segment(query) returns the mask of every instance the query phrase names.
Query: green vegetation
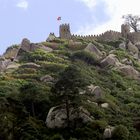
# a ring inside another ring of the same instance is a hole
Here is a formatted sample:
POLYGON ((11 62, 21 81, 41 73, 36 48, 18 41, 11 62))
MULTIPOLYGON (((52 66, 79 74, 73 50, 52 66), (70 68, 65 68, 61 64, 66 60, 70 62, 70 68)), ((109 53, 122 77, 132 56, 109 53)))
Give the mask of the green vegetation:
POLYGON ((83 61, 87 63, 87 64, 98 65, 99 63, 96 57, 96 56, 89 52, 85 51, 78 51, 74 53, 73 54, 71 57, 72 60, 74 60, 78 59, 83 61))
MULTIPOLYGON (((39 49, 33 52, 28 52, 24 53, 21 59, 17 63, 21 66, 16 69, 9 72, 0 73, 0 139, 5 140, 104 140, 104 130, 109 126, 115 127, 112 133, 112 137, 108 140, 140 140, 140 118, 139 120, 140 112, 140 84, 139 80, 133 79, 123 75, 112 66, 101 68, 99 60, 92 53, 84 51, 84 46, 88 44, 88 41, 81 40, 82 45, 76 46, 75 47, 69 44, 68 40, 63 40, 59 39, 52 42, 43 42, 44 45, 53 48, 53 52, 49 52, 39 49), (46 118, 50 108, 54 107, 64 105, 66 110, 67 128, 48 128, 46 125, 46 118), (80 120, 75 120, 76 123, 70 122, 70 109, 73 108, 78 110, 78 107, 83 107, 87 115, 94 120, 84 123, 80 120), (100 87, 103 95, 98 99, 91 93, 87 91, 87 86, 89 86, 92 85, 100 87), (38 65, 38 67, 29 67, 24 64, 31 63, 38 65), (102 106, 104 103, 108 105, 107 107, 102 106), (46 78, 44 81, 42 77, 46 78), (50 77, 54 79, 52 81, 50 77)), ((126 51, 119 49, 118 46, 122 40, 110 42, 102 42, 97 40, 92 42, 100 51, 104 51, 108 55, 111 49, 121 63, 124 58, 126 58, 132 61, 132 65, 136 70, 140 71, 140 63, 136 60, 126 51)))

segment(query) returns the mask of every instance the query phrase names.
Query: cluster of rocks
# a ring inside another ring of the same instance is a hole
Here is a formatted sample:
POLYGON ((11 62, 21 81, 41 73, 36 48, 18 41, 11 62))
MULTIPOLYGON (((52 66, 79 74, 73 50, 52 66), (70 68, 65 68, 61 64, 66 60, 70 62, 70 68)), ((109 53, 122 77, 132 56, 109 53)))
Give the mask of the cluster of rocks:
MULTIPOLYGON (((114 53, 113 55, 114 51, 111 51, 104 59, 103 51, 102 53, 99 49, 98 50, 96 46, 91 43, 89 43, 87 47, 86 46, 85 51, 88 51, 94 54, 99 61, 100 59, 100 64, 102 68, 109 66, 113 66, 115 69, 119 71, 123 74, 130 77, 130 78, 134 78, 135 79, 139 78, 140 74, 139 73, 133 66, 133 62, 127 58, 122 60, 122 62, 120 62, 115 54, 114 53)), ((129 41, 126 47, 125 43, 121 43, 120 47, 127 49, 130 53, 131 54, 132 54, 135 59, 138 59, 139 52, 138 48, 129 41)))
POLYGON ((11 60, 10 59, 6 59, 3 57, 1 57, 0 60, 0 72, 4 72, 8 66, 9 65, 11 64, 11 60))
POLYGON ((127 48, 129 52, 135 59, 139 59, 139 49, 133 44, 129 41, 127 45, 127 48))
POLYGON ((3 55, 3 57, 5 57, 7 59, 14 59, 17 54, 19 49, 18 46, 16 47, 9 47, 3 55))
POLYGON ((20 48, 25 51, 35 51, 37 49, 44 49, 44 50, 49 52, 53 50, 52 49, 45 46, 41 44, 35 43, 31 43, 30 40, 29 40, 25 38, 25 39, 22 40, 21 47, 20 48))
MULTIPOLYGON (((65 128, 67 125, 67 119, 66 110, 64 105, 59 106, 53 107, 49 110, 49 112, 46 119, 46 124, 48 128, 65 128)), ((77 108, 79 109, 70 108, 70 115, 69 113, 70 119, 69 117, 70 122, 74 122, 74 120, 78 120, 78 119, 82 120, 82 123, 85 123, 92 122, 94 119, 87 110, 82 107, 77 108)))
POLYGON ((122 65, 116 57, 116 55, 112 54, 110 54, 100 62, 101 67, 111 66, 115 66, 118 67, 122 65))

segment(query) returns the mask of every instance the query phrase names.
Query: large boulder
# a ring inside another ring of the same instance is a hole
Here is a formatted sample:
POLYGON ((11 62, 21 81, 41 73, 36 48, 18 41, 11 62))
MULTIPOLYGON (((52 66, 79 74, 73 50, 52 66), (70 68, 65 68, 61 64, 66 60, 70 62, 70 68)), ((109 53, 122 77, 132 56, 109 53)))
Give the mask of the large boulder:
POLYGON ((31 43, 30 46, 30 51, 34 51, 38 49, 43 49, 45 51, 50 52, 54 50, 41 44, 35 43, 31 43))
POLYGON ((103 135, 104 139, 108 139, 112 138, 113 132, 115 128, 116 127, 108 126, 107 126, 104 131, 103 135))
POLYGON ((1 72, 5 71, 8 66, 11 62, 11 61, 12 60, 8 59, 1 58, 0 61, 0 72, 1 72))
POLYGON ((22 41, 21 46, 20 48, 25 51, 28 52, 26 51, 30 51, 30 40, 29 40, 26 38, 25 37, 22 41))
POLYGON ((101 59, 103 54, 102 53, 98 48, 97 50, 97 47, 91 43, 87 44, 89 45, 83 50, 93 53, 97 58, 97 59, 101 59))
POLYGON ((127 48, 131 55, 132 54, 134 57, 134 58, 138 59, 138 56, 139 52, 138 48, 129 41, 127 45, 127 48))
POLYGON ((135 45, 138 49, 140 52, 140 42, 136 42, 138 43, 135 43, 135 45))
POLYGON ((107 57, 100 62, 101 66, 101 67, 105 67, 110 65, 113 66, 117 66, 118 67, 122 65, 116 57, 117 56, 113 54, 109 54, 107 57))
POLYGON ((133 66, 133 63, 131 59, 125 58, 120 61, 124 64, 133 66))
POLYGON ((42 45, 41 44, 41 49, 42 49, 47 52, 52 52, 54 50, 52 48, 42 45))
POLYGON ((102 103, 101 106, 103 108, 108 108, 109 106, 109 104, 107 103, 102 103))
MULTIPOLYGON (((48 128, 65 128, 67 125, 66 120, 67 122, 66 110, 64 106, 56 106, 58 107, 53 107, 50 109, 46 119, 46 124, 48 128)), ((93 121, 93 117, 91 117, 89 112, 85 109, 83 107, 79 107, 78 111, 77 109, 75 109, 71 108, 70 111, 69 118, 72 125, 72 122, 74 122, 74 120, 79 119, 83 122, 81 123, 86 123, 91 122, 93 121)))
POLYGON ((87 46, 86 45, 79 41, 69 40, 68 43, 68 47, 71 49, 76 50, 83 49, 87 46))
POLYGON ((18 52, 19 48, 13 47, 9 47, 3 55, 6 59, 13 58, 15 58, 18 52))
POLYGON ((10 62, 12 63, 8 65, 6 69, 18 69, 20 65, 21 64, 19 64, 15 62, 10 62))
POLYGON ((120 67, 118 67, 118 70, 124 74, 125 75, 129 77, 134 79, 138 79, 140 74, 139 73, 138 71, 134 69, 135 68, 129 65, 124 65, 120 67))
POLYGON ((99 86, 89 85, 91 86, 87 86, 87 93, 89 93, 94 96, 95 99, 98 99, 102 97, 102 91, 100 87, 99 86))
POLYGON ((123 43, 119 44, 119 48, 123 50, 126 50, 126 43, 124 41, 123 43))
POLYGON ((41 45, 36 43, 31 43, 30 46, 30 50, 28 51, 35 51, 36 49, 40 49, 41 47, 41 45))

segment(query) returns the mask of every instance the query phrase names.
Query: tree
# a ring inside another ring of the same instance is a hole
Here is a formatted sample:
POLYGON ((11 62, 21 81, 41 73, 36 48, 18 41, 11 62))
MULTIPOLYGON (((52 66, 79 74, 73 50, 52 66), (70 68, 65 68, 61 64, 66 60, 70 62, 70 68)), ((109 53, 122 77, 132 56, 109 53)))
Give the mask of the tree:
POLYGON ((123 18, 124 18, 126 23, 136 32, 140 31, 139 30, 139 28, 140 16, 136 15, 128 14, 129 15, 124 15, 123 18))
POLYGON ((70 108, 72 107, 77 108, 80 103, 79 89, 85 86, 86 84, 86 83, 79 68, 77 66, 73 65, 72 65, 68 67, 64 70, 65 71, 61 73, 60 78, 56 84, 55 85, 53 89, 52 87, 52 91, 56 97, 57 100, 59 104, 62 103, 65 105, 67 120, 67 125, 69 128, 70 118, 70 108))
POLYGON ((19 95, 22 102, 25 106, 28 112, 30 112, 30 114, 34 117, 39 117, 40 114, 43 114, 43 112, 42 112, 44 108, 46 109, 48 107, 46 107, 48 104, 46 103, 47 101, 47 97, 48 99, 46 92, 46 90, 45 90, 43 85, 38 83, 39 82, 31 81, 23 85, 22 86, 20 89, 20 95, 19 95), (43 107, 42 110, 39 106, 40 103, 43 107), (45 107, 43 104, 44 101, 46 104, 46 105, 45 107))

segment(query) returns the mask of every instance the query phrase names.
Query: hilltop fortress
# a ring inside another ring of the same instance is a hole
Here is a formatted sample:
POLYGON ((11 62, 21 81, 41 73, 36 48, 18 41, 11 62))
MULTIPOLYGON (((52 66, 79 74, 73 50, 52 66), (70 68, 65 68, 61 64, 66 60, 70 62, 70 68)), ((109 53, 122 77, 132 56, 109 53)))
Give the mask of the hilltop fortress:
POLYGON ((83 39, 89 41, 97 40, 108 41, 113 41, 117 40, 121 38, 125 38, 130 40, 131 42, 135 44, 135 43, 140 42, 140 32, 130 32, 130 28, 129 25, 125 24, 122 24, 121 28, 121 32, 113 31, 112 30, 108 31, 105 32, 99 35, 88 35, 84 36, 71 34, 70 25, 68 24, 62 24, 61 26, 60 24, 59 31, 59 37, 62 39, 73 39, 71 40, 83 39))

